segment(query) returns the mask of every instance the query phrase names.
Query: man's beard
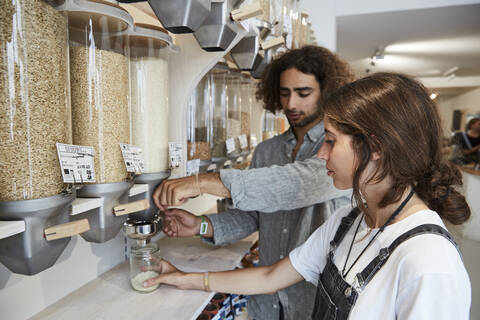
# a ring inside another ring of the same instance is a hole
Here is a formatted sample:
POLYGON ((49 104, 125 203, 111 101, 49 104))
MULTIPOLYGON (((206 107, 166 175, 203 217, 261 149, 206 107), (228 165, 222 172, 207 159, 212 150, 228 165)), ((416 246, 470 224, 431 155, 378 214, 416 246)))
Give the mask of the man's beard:
POLYGON ((320 117, 321 113, 321 108, 317 108, 316 112, 308 116, 297 122, 294 122, 287 118, 288 121, 290 126, 293 128, 294 127, 302 127, 306 126, 311 123, 315 121, 320 117))

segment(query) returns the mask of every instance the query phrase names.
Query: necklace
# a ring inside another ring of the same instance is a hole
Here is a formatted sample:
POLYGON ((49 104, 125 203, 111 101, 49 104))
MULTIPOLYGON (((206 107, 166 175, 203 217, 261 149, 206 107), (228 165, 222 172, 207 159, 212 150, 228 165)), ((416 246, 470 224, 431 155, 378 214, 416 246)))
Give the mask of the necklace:
POLYGON ((373 242, 374 240, 385 228, 400 212, 405 206, 414 194, 414 192, 412 189, 406 198, 392 214, 388 219, 380 228, 375 234, 358 256, 354 261, 350 267, 345 273, 345 271, 354 242, 361 223, 365 216, 362 217, 357 225, 352 241, 349 248, 343 269, 342 274, 343 278, 345 278, 359 259, 367 249, 373 242))

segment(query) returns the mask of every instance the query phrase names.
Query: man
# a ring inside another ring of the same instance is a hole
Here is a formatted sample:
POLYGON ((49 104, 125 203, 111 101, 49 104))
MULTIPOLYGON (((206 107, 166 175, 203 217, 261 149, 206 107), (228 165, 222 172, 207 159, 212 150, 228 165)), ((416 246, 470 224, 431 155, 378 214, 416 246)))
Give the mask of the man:
MULTIPOLYGON (((314 157, 324 140, 323 116, 322 101, 330 92, 353 79, 346 64, 325 48, 309 46, 287 52, 268 66, 259 85, 257 93, 263 100, 265 109, 272 112, 283 110, 289 122, 291 128, 283 134, 258 144, 252 159, 251 168, 263 168, 273 166, 282 166, 298 160, 304 160, 314 157)), ((319 184, 324 189, 317 192, 322 195, 321 203, 309 207, 292 210, 279 209, 246 212, 235 209, 206 217, 197 217, 183 210, 175 209, 167 211, 164 230, 168 236, 191 236, 199 233, 202 220, 208 223, 206 234, 202 235, 204 240, 216 245, 231 243, 239 240, 258 230, 259 240, 260 265, 270 265, 281 259, 307 239, 310 234, 328 218, 335 209, 347 203, 349 199, 341 196, 346 194, 333 188, 330 181, 326 179, 319 184)), ((304 281, 271 295, 257 295, 250 298, 248 304, 249 316, 254 319, 309 319, 312 313, 316 288, 312 285, 304 281)), ((219 183, 218 175, 206 175, 197 180, 191 177, 164 182, 154 193, 154 199, 159 207, 164 207, 204 191, 225 196, 231 195, 225 187, 228 183, 219 183)), ((290 178, 280 175, 270 175, 271 186, 257 191, 265 198, 274 197, 273 192, 289 188, 290 178)), ((296 201, 303 196, 294 190, 290 199, 296 201)), ((258 199, 254 206, 261 207, 262 200, 258 199)), ((230 189, 235 191, 235 178, 230 189)), ((262 184, 261 180, 256 179, 257 184, 262 184)))

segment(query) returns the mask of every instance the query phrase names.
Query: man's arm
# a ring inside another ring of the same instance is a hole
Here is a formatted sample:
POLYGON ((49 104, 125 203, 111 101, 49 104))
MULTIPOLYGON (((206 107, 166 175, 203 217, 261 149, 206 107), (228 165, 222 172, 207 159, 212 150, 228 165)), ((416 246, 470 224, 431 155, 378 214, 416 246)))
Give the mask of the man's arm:
POLYGON ((221 170, 220 174, 221 180, 225 187, 230 190, 232 200, 235 207, 245 211, 254 210, 265 212, 274 212, 280 210, 290 210, 328 201, 339 197, 351 195, 351 190, 345 191, 336 189, 333 185, 333 180, 327 176, 327 172, 324 161, 316 158, 312 158, 304 161, 299 161, 283 166, 276 166, 247 170, 221 170))

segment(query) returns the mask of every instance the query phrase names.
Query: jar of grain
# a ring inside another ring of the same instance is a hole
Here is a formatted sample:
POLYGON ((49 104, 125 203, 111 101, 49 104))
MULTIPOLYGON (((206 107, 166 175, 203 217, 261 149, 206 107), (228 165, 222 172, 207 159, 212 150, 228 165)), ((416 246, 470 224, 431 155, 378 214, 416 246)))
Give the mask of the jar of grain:
POLYGON ((92 146, 95 151, 95 167, 96 183, 108 183, 121 182, 128 176, 119 144, 124 143, 130 143, 129 94, 129 53, 127 28, 133 24, 132 18, 127 11, 116 5, 107 3, 82 0, 66 1, 63 9, 68 17, 70 52, 70 68, 72 115, 73 143, 79 145, 92 146))
POLYGON ((251 133, 251 118, 252 114, 253 98, 251 94, 251 86, 252 80, 249 76, 244 76, 241 82, 240 88, 241 106, 241 129, 240 136, 243 137, 240 141, 240 147, 242 152, 247 152, 250 150, 249 145, 249 140, 251 133))
POLYGON ((145 165, 144 173, 157 173, 169 170, 168 156, 168 48, 171 44, 171 38, 164 29, 152 25, 136 24, 134 29, 130 31, 129 39, 130 53, 131 111, 132 143, 143 150, 145 165))
POLYGON ((188 160, 200 159, 202 161, 211 160, 211 140, 213 123, 212 118, 211 90, 210 77, 204 76, 200 81, 194 90, 191 97, 188 112, 187 141, 188 145, 187 152, 187 156, 188 160))
POLYGON ((212 153, 212 159, 216 162, 227 157, 226 148, 227 120, 228 108, 226 94, 226 79, 227 71, 220 66, 218 66, 211 71, 210 73, 213 110, 213 127, 212 138, 213 142, 212 153))
POLYGON ((240 153, 240 148, 239 137, 241 133, 241 98, 239 90, 240 90, 240 81, 241 73, 231 72, 227 79, 227 102, 228 106, 227 127, 227 140, 233 139, 234 143, 234 147, 229 148, 227 144, 227 155, 231 157, 237 157, 240 153))
POLYGON ((20 0, 14 1, 0 0, 0 108, 1 112, 0 121, 0 201, 28 200, 48 197, 61 193, 64 187, 56 149, 56 143, 71 143, 71 120, 68 58, 67 21, 64 15, 55 9, 56 1, 20 0))
POLYGON ((159 264, 161 259, 158 245, 154 243, 149 243, 145 245, 140 245, 136 244, 132 245, 130 252, 130 280, 132 288, 138 292, 145 293, 151 292, 158 288, 159 284, 149 287, 144 287, 143 285, 144 281, 155 277, 159 275, 159 264))
POLYGON ((262 141, 269 139, 277 135, 277 133, 275 129, 275 115, 269 111, 265 111, 264 114, 263 122, 262 135, 262 141))

